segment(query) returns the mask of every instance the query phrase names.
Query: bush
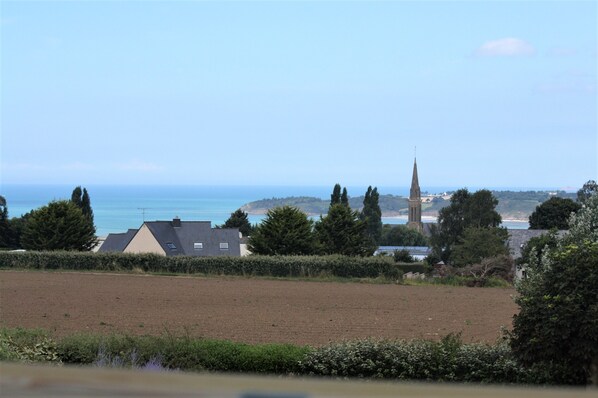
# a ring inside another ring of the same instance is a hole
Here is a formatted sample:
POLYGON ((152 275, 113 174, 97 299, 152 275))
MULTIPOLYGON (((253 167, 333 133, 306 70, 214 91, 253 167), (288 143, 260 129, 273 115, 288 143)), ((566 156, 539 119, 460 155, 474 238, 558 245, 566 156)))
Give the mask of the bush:
POLYGON ((511 356, 508 345, 503 343, 495 345, 473 344, 462 344, 458 336, 450 335, 439 342, 420 340, 408 341, 364 340, 334 344, 311 351, 301 363, 302 373, 327 376, 388 379, 498 383, 510 383, 529 380, 528 372, 517 364, 511 356))
POLYGON ((165 257, 154 254, 104 253, 54 252, 28 252, 17 253, 0 252, 0 267, 26 269, 48 269, 114 271, 130 271, 139 269, 145 272, 168 273, 179 273, 215 275, 265 276, 276 277, 309 277, 328 276, 352 278, 385 278, 399 281, 402 277, 401 269, 389 258, 365 258, 333 255, 329 256, 259 256, 237 257, 202 257, 180 256, 165 257))
POLYGON ((62 339, 58 346, 59 355, 65 363, 76 364, 96 364, 98 359, 114 363, 114 359, 123 366, 132 366, 149 363, 157 358, 161 359, 161 365, 167 368, 196 371, 204 370, 226 372, 289 374, 297 371, 299 362, 310 349, 286 344, 270 344, 252 345, 227 341, 208 340, 169 336, 145 336, 135 337, 124 335, 99 336, 95 335, 80 334, 62 339))

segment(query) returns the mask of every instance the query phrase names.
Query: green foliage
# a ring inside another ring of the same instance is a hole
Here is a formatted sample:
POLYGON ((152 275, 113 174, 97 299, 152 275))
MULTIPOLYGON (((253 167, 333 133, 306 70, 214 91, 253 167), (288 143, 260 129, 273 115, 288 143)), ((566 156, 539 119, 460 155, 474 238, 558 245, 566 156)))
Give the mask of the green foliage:
POLYGON ((340 204, 341 202, 341 188, 340 184, 336 183, 334 187, 331 195, 330 206, 332 206, 336 204, 340 204))
POLYGON ((142 363, 158 357, 162 359, 163 363, 167 368, 194 371, 242 372, 251 373, 286 374, 296 372, 299 362, 310 349, 286 344, 268 344, 252 345, 227 341, 196 339, 184 336, 180 337, 170 335, 160 336, 141 336, 119 335, 102 336, 85 334, 80 334, 63 338, 58 345, 58 352, 64 363, 72 364, 91 364, 96 361, 100 352, 105 356, 122 358, 130 362, 132 357, 142 363))
POLYGON ((231 213, 230 217, 226 221, 221 227, 224 228, 238 228, 243 236, 250 236, 253 230, 253 228, 250 223, 248 219, 248 214, 241 209, 237 209, 235 212, 231 213))
POLYGON ((394 252, 393 257, 394 261, 396 262, 411 263, 415 262, 414 258, 411 256, 408 250, 402 249, 404 250, 398 250, 394 252))
POLYGON ((508 238, 508 233, 506 229, 502 228, 491 228, 467 227, 453 246, 450 259, 452 264, 456 266, 462 266, 480 263, 483 259, 503 255, 508 255, 509 251, 506 242, 508 238))
POLYGON ((81 189, 78 185, 73 191, 71 197, 71 202, 81 209, 82 213, 91 220, 93 224, 93 211, 91 207, 90 198, 86 188, 81 189))
POLYGON ((349 202, 348 193, 346 187, 343 187, 342 193, 341 196, 340 203, 345 206, 349 207, 349 202))
POLYGON ((337 204, 330 207, 328 214, 320 219, 315 226, 315 230, 318 242, 320 252, 324 254, 340 254, 350 256, 371 256, 377 247, 367 238, 366 232, 367 224, 359 218, 359 214, 348 207, 341 204, 337 204))
POLYGON ((266 217, 255 229, 249 240, 249 249, 252 253, 264 255, 310 255, 315 253, 315 237, 313 231, 313 222, 300 209, 293 207, 285 206, 268 211, 266 217))
POLYGON ((392 225, 386 224, 382 227, 380 245, 385 246, 427 246, 428 243, 426 237, 416 230, 408 227, 405 225, 392 225))
POLYGON ((569 232, 564 236, 564 241, 569 243, 582 242, 586 240, 594 242, 598 242, 598 193, 593 193, 583 204, 581 209, 577 213, 573 214, 569 220, 569 232))
POLYGON ((568 220, 571 214, 577 212, 581 207, 581 205, 568 198, 552 197, 550 199, 544 202, 536 208, 529 218, 529 229, 550 229, 555 228, 561 230, 568 229, 568 220))
POLYGON ((556 229, 553 229, 548 232, 539 236, 531 238, 526 242, 521 251, 521 257, 516 260, 518 265, 528 264, 533 258, 538 259, 543 257, 545 250, 550 250, 556 248, 559 241, 556 229))
POLYGON ((514 317, 511 346, 513 351, 523 364, 544 370, 550 379, 562 384, 586 384, 593 376, 593 383, 598 384, 598 242, 587 240, 573 244, 565 244, 552 251, 544 254, 542 258, 530 262, 527 267, 527 278, 521 281, 518 287, 520 295, 516 300, 520 307, 520 313, 514 317))
POLYGON ((48 336, 46 332, 42 330, 30 330, 19 328, 14 329, 0 328, 0 361, 45 362, 49 362, 60 363, 61 361, 59 357, 56 342, 48 336))
POLYGON ((378 246, 381 239, 382 231, 381 210, 379 204, 379 195, 376 187, 373 188, 369 186, 364 197, 362 210, 359 217, 366 223, 366 228, 365 233, 374 246, 378 246))
POLYGON ((26 223, 25 228, 21 237, 21 243, 25 249, 34 250, 71 250, 84 251, 89 250, 96 244, 95 229, 91 220, 73 203, 69 201, 53 201, 47 205, 31 212, 26 223))
POLYGON ((588 180, 583 186, 577 193, 577 201, 582 204, 586 202, 592 195, 598 195, 598 184, 593 180, 588 180))
POLYGON ((440 210, 437 225, 431 229, 431 243, 434 254, 445 262, 449 261, 454 245, 458 243, 466 228, 470 227, 481 228, 496 228, 501 222, 501 216, 496 212, 495 208, 498 202, 489 190, 481 190, 471 194, 465 188, 457 191, 452 195, 450 205, 440 210))
POLYGON ((330 256, 261 256, 255 255, 244 257, 209 257, 175 256, 169 257, 152 254, 67 252, 38 252, 28 251, 20 253, 0 252, 0 267, 12 269, 33 269, 50 270, 54 269, 71 270, 116 271, 130 271, 138 269, 145 272, 162 273, 176 273, 214 275, 263 276, 274 277, 299 277, 306 278, 328 276, 347 278, 385 278, 396 281, 403 277, 399 267, 391 258, 377 257, 364 258, 334 255, 330 256))
POLYGON ((11 247, 10 240, 9 236, 11 235, 10 227, 8 215, 8 210, 6 200, 3 196, 0 195, 0 248, 7 248, 11 247))
POLYGON ((478 344, 462 344, 458 337, 450 335, 439 342, 421 340, 409 341, 365 340, 337 343, 311 351, 301 363, 302 373, 323 376, 387 379, 495 383, 510 383, 527 380, 527 374, 511 356, 507 345, 499 344, 494 346, 478 344))

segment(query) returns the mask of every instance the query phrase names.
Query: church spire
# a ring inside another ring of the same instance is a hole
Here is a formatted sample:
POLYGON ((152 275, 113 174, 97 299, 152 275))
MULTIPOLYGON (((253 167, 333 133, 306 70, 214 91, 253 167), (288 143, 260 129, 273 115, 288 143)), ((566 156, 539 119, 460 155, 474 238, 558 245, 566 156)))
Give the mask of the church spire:
POLYGON ((419 200, 421 199, 421 195, 418 178, 417 166, 416 159, 414 159, 413 173, 412 177, 412 181, 410 191, 410 199, 413 200, 419 200))
POLYGON ((412 180, 410 191, 410 196, 408 201, 409 207, 408 221, 407 226, 416 230, 423 233, 423 224, 421 220, 421 213, 422 209, 421 202, 421 193, 419 185, 416 158, 414 158, 414 162, 412 180))

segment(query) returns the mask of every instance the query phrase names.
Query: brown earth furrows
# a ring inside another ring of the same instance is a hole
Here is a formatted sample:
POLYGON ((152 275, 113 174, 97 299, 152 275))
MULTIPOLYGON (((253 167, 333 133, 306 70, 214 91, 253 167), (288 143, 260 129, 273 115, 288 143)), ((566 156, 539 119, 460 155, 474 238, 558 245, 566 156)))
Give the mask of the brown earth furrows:
POLYGON ((121 274, 102 274, 59 272, 29 272, 1 271, 0 276, 0 325, 7 327, 45 328, 60 336, 81 332, 107 333, 116 332, 159 335, 167 331, 171 333, 252 343, 281 342, 299 344, 321 345, 333 341, 363 338, 420 338, 437 339, 449 333, 461 333, 465 342, 494 342, 501 334, 501 327, 509 328, 517 308, 511 297, 516 292, 512 289, 389 285, 230 278, 175 277, 121 274))

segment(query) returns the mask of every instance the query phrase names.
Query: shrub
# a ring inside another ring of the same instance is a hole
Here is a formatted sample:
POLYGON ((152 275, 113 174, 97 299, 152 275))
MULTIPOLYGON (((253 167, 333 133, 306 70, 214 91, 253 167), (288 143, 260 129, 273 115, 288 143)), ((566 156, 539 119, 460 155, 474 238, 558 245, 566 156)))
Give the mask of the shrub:
POLYGON ((450 335, 439 342, 420 340, 408 341, 364 340, 334 344, 311 351, 301 363, 301 369, 304 374, 345 377, 410 380, 455 381, 463 382, 508 383, 529 380, 527 373, 511 356, 508 345, 503 343, 495 345, 475 344, 462 344, 458 336, 450 335))
POLYGON ((17 253, 0 252, 0 267, 11 268, 113 271, 126 271, 141 270, 145 272, 170 273, 193 273, 213 275, 269 276, 274 277, 307 277, 330 276, 352 278, 386 278, 392 280, 400 280, 402 276, 401 269, 389 258, 365 258, 334 255, 328 256, 259 256, 237 257, 202 257, 180 256, 167 257, 153 254, 104 253, 52 252, 28 252, 17 253))

